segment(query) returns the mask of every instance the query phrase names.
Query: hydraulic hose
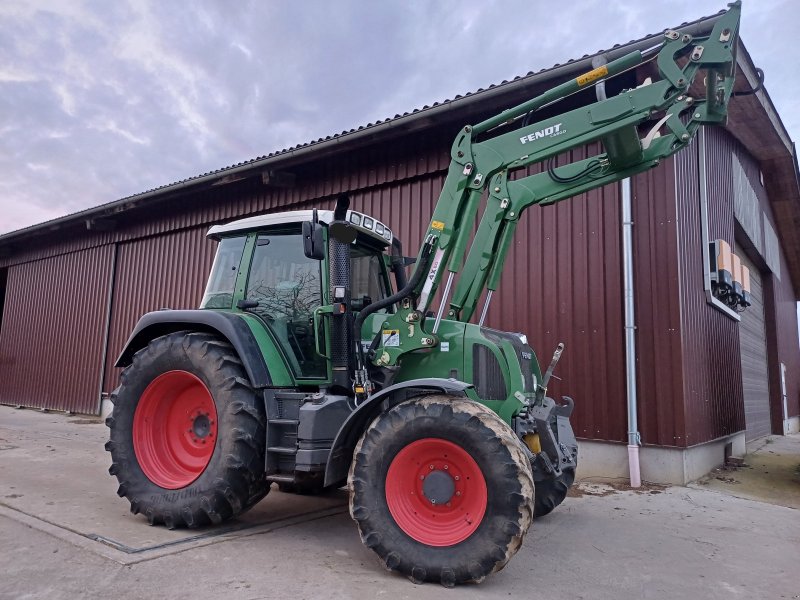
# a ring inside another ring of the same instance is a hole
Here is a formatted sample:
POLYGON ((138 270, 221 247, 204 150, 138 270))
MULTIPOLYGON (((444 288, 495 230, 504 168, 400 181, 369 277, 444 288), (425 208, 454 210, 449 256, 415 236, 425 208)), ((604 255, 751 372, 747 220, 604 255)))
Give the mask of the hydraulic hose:
POLYGON ((356 342, 360 359, 360 368, 365 365, 363 346, 361 343, 360 334, 363 324, 367 317, 378 311, 402 300, 410 295, 420 282, 427 272, 428 260, 432 248, 432 244, 426 244, 424 248, 420 261, 411 278, 403 288, 394 294, 371 304, 360 311, 355 321, 354 328, 354 338, 356 342))
POLYGON ((395 277, 398 289, 406 288, 407 280, 405 269, 405 263, 403 255, 402 244, 400 240, 395 237, 392 242, 391 249, 391 270, 395 277))

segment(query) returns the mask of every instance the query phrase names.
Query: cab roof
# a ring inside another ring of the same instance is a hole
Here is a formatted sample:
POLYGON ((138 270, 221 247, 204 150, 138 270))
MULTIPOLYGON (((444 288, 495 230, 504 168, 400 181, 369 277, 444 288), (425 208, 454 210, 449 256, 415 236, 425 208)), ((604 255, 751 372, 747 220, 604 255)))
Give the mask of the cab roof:
MULTIPOLYGON (((276 226, 311 221, 313 217, 314 210, 297 210, 265 214, 238 220, 222 225, 215 225, 209 229, 207 236, 216 239, 238 233, 244 233, 276 226)), ((385 245, 391 245, 394 233, 384 224, 368 215, 348 209, 346 219, 359 232, 367 235, 385 245)), ((324 224, 329 224, 334 221, 333 210, 319 210, 317 212, 318 221, 324 224)))

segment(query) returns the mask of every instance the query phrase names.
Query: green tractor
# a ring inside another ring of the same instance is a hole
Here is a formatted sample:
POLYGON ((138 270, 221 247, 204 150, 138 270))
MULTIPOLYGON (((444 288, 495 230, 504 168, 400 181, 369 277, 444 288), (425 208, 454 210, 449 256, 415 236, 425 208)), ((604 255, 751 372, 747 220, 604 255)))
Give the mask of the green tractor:
POLYGON ((547 398, 548 381, 564 346, 559 345, 544 373, 525 335, 485 328, 484 320, 520 215, 531 205, 553 203, 645 171, 688 144, 701 124, 723 124, 732 92, 740 6, 736 1, 705 39, 669 30, 660 48, 630 53, 475 126, 463 127, 453 145, 449 173, 416 259, 404 257, 400 241, 384 223, 350 208, 347 197, 339 197, 334 210, 309 210, 264 215, 212 227, 208 234, 220 244, 199 310, 164 310, 143 315, 116 364, 124 368, 109 419, 112 474, 119 479, 118 495, 128 498, 133 513, 170 528, 218 524, 252 507, 276 484, 284 491, 312 494, 347 484, 351 512, 363 541, 389 567, 417 581, 437 581, 446 585, 479 580, 503 567, 519 548, 533 518, 546 515, 563 501, 575 476, 578 448, 570 423, 573 400, 547 398), (655 60, 662 79, 539 122, 533 118, 538 109, 650 60, 655 60), (555 156, 599 140, 605 153, 556 168, 555 156), (541 173, 513 179, 510 172, 542 162, 541 173), (706 73, 705 95, 699 98, 691 86, 700 70, 706 73), (473 237, 473 227, 482 197, 487 205, 473 237))

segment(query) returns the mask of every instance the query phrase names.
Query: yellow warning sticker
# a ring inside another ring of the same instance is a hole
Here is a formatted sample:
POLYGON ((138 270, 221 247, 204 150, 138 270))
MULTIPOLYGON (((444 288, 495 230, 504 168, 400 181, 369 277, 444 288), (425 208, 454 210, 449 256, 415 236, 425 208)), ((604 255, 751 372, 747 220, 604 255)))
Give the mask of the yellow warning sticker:
POLYGON ((385 347, 398 347, 400 344, 400 331, 396 329, 383 329, 382 332, 382 345, 385 347))
POLYGON ((576 81, 579 86, 583 86, 596 80, 608 75, 608 68, 605 66, 601 66, 580 76, 576 78, 576 81))
POLYGON ((436 230, 441 231, 444 229, 444 223, 440 221, 435 220, 431 222, 431 227, 436 230))

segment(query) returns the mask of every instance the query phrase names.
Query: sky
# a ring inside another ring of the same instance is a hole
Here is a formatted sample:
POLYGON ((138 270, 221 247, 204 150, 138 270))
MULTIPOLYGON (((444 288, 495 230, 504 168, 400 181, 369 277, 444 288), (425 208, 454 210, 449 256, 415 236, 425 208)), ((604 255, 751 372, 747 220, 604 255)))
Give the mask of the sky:
MULTIPOLYGON (((672 27, 725 9, 725 0, 574 0, 567 2, 536 0, 231 1, 227 0, 166 1, 137 0, 1 0, 0 5, 0 234, 38 223, 400 113, 672 27)), ((755 63, 766 71, 766 87, 794 141, 800 139, 800 85, 796 66, 800 57, 795 29, 800 20, 800 3, 795 0, 744 0, 741 35, 755 63)))

